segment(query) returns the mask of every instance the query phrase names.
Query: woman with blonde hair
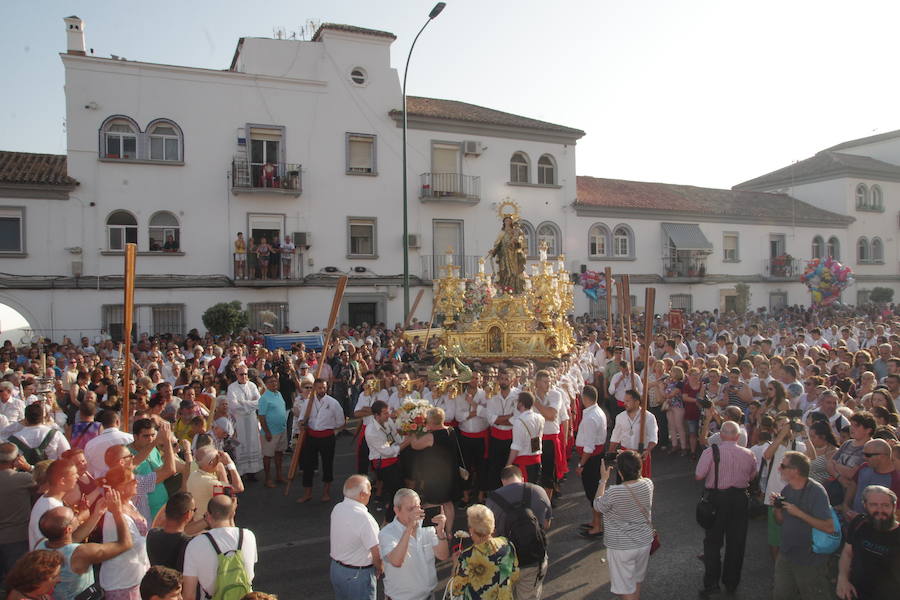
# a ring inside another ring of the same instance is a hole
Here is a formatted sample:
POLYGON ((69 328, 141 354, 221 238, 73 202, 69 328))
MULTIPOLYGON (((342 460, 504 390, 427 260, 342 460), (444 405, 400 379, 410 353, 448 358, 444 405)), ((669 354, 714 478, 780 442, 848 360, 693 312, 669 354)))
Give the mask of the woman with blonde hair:
MULTIPOLYGON (((131 469, 123 466, 117 466, 110 469, 104 478, 105 484, 117 491, 121 499, 123 520, 129 529, 133 542, 131 549, 113 558, 103 562, 100 569, 99 583, 105 592, 105 600, 140 600, 139 590, 141 579, 150 567, 146 549, 146 537, 149 525, 131 501, 138 493, 138 482, 131 469)), ((115 521, 107 515, 102 522, 103 543, 117 541, 117 533, 115 521)), ((150 490, 141 490, 144 494, 150 490)))
POLYGON ((668 405, 667 415, 669 427, 669 431, 672 447, 669 453, 673 454, 680 451, 681 455, 687 455, 689 447, 685 427, 685 410, 682 396, 683 390, 684 370, 678 366, 673 366, 669 373, 669 378, 665 386, 664 398, 668 405))
POLYGON ((506 538, 493 536, 495 523, 492 511, 482 504, 475 504, 466 509, 468 530, 472 544, 462 550, 456 559, 457 569, 450 583, 453 596, 465 600, 479 600, 483 598, 512 598, 515 585, 519 573, 517 557, 514 548, 506 538))
POLYGON ((442 506, 447 519, 447 534, 452 535, 452 525, 455 514, 453 503, 460 494, 460 487, 458 469, 460 465, 459 460, 461 453, 455 430, 444 425, 445 412, 440 408, 430 408, 426 414, 425 425, 426 433, 412 439, 410 446, 414 452, 412 460, 412 471, 424 508, 442 506))

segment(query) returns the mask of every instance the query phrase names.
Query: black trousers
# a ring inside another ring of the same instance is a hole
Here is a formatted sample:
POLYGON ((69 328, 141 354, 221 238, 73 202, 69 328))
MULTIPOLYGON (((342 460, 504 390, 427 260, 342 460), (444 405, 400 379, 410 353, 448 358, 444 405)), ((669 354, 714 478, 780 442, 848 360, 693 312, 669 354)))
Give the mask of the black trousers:
POLYGON ((333 467, 335 452, 336 439, 334 435, 323 438, 317 438, 307 434, 302 451, 303 477, 302 485, 306 488, 312 487, 315 472, 321 455, 323 475, 322 479, 325 484, 333 481, 333 467))
POLYGON ((484 439, 478 438, 470 438, 460 433, 457 438, 460 443, 460 447, 465 468, 469 471, 470 477, 468 481, 463 481, 462 484, 463 489, 468 490, 476 489, 480 491, 488 491, 495 488, 489 487, 487 463, 487 459, 484 456, 484 439))
POLYGON ((356 456, 356 462, 357 468, 356 473, 361 474, 368 474, 369 470, 370 462, 368 458, 369 456, 369 448, 364 433, 360 433, 361 438, 359 446, 356 456))
POLYGON ((665 447, 670 446, 669 432, 668 427, 667 413, 661 410, 661 407, 650 407, 649 411, 656 419, 658 426, 658 446, 665 447))
POLYGON ((538 484, 541 478, 542 470, 542 465, 540 462, 535 464, 527 465, 525 468, 525 475, 527 479, 527 482, 532 483, 538 484))
POLYGON ((379 461, 375 460, 375 471, 378 477, 382 482, 382 491, 381 500, 385 507, 387 521, 390 522, 394 517, 393 502, 395 493, 403 487, 403 480, 401 466, 398 462, 386 467, 379 467, 379 461))
POLYGON ((490 436, 489 441, 488 472, 487 487, 488 490, 494 490, 501 487, 500 474, 508 459, 512 440, 501 440, 490 436))
POLYGON ((598 454, 590 457, 584 464, 581 477, 583 488, 589 504, 593 508, 593 503, 599 484, 601 473, 603 454, 598 454))
MULTIPOLYGON (((553 489, 556 485, 556 453, 554 440, 542 440, 541 477, 539 484, 546 489, 553 489)), ((537 483, 537 481, 528 480, 537 483)))
POLYGON ((740 581, 748 527, 748 497, 745 489, 730 488, 715 492, 712 496, 712 502, 717 506, 717 515, 713 527, 706 531, 704 542, 704 562, 705 566, 704 587, 711 587, 717 585, 720 579, 723 585, 730 590, 736 588, 740 581), (724 562, 722 560, 720 554, 723 541, 725 545, 724 562))

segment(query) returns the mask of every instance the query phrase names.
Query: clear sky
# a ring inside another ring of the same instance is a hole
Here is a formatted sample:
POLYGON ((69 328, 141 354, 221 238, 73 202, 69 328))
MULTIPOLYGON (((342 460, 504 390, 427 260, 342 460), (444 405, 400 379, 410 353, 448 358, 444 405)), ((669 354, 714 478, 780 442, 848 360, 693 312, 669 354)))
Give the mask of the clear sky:
MULTIPOLYGON (((583 129, 588 133, 578 144, 577 172, 581 175, 726 187, 800 160, 838 142, 900 128, 896 66, 900 3, 896 0, 555 0, 452 0, 419 40, 410 69, 409 94, 460 100, 583 129)), ((99 57, 114 54, 136 60, 221 69, 228 68, 239 36, 271 36, 275 27, 298 31, 307 20, 345 23, 395 32, 392 61, 401 72, 408 47, 434 3, 430 0, 271 0, 260 2, 225 0, 156 0, 152 2, 93 0, 3 0, 0 4, 0 44, 3 90, 0 94, 0 150, 65 153, 63 71, 58 54, 67 48, 62 18, 75 13, 86 21, 86 43, 99 57)))

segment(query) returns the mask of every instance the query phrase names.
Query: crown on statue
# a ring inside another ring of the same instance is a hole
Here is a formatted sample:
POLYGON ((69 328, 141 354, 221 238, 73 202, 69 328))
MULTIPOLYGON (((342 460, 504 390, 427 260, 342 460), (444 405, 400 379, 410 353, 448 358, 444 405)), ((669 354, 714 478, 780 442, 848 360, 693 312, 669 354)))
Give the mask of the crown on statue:
POLYGON ((497 211, 501 221, 508 217, 515 221, 519 221, 520 211, 520 207, 515 201, 509 200, 505 200, 499 204, 497 211))

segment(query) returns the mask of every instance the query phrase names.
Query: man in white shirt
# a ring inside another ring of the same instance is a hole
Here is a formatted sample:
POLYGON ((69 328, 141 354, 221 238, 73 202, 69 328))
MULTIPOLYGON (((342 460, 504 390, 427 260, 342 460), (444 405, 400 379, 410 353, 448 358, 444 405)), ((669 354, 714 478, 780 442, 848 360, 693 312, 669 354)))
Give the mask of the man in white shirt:
POLYGON ((366 508, 371 496, 371 484, 366 476, 358 474, 349 477, 343 487, 344 500, 336 505, 331 513, 330 526, 330 554, 331 560, 330 577, 336 600, 376 600, 376 578, 382 576, 383 568, 379 546, 378 525, 366 508))
POLYGON ((367 474, 369 469, 370 452, 367 443, 367 439, 366 432, 369 427, 373 426, 374 422, 372 407, 377 398, 372 386, 376 385, 374 374, 370 372, 365 375, 362 387, 353 412, 353 417, 362 419, 359 435, 361 439, 356 451, 357 455, 356 472, 362 474, 367 474))
POLYGON ((87 443, 84 450, 89 472, 96 478, 103 477, 109 469, 105 461, 105 453, 108 448, 118 445, 131 445, 134 440, 133 435, 119 430, 120 422, 118 414, 111 410, 102 410, 96 419, 102 426, 101 432, 87 443))
POLYGON ((636 390, 628 390, 625 394, 625 410, 617 415, 612 433, 610 437, 609 452, 615 452, 620 445, 622 450, 634 450, 641 454, 643 466, 642 473, 644 477, 651 477, 651 453, 658 441, 657 421, 651 412, 646 411, 644 419, 644 430, 643 443, 642 445, 640 433, 641 427, 641 396, 636 390))
MULTIPOLYGON (((205 519, 209 527, 209 531, 195 537, 188 543, 184 553, 183 584, 183 600, 200 600, 214 595, 216 591, 216 579, 218 564, 218 555, 240 550, 245 571, 251 584, 255 575, 255 564, 257 560, 257 547, 255 535, 248 529, 234 527, 235 499, 225 495, 217 495, 210 500, 205 510, 205 519), (204 595, 197 595, 198 584, 204 595)), ((204 509, 198 506, 198 511, 204 509)))
POLYGON ((488 422, 485 417, 486 397, 485 391, 481 387, 481 374, 476 371, 464 390, 456 399, 456 417, 458 421, 459 439, 462 457, 465 467, 470 473, 469 481, 464 482, 463 501, 468 502, 471 492, 477 487, 481 503, 489 489, 487 467, 488 422))
POLYGON ((546 491, 551 500, 557 479, 557 462, 564 462, 564 454, 560 438, 560 420, 564 412, 562 396, 559 391, 550 388, 550 373, 545 370, 539 370, 535 375, 534 411, 541 415, 544 419, 542 434, 541 477, 540 484, 546 491))
POLYGON ((774 380, 770 373, 770 362, 766 359, 761 357, 756 364, 756 375, 750 379, 749 385, 752 393, 752 399, 756 400, 763 403, 767 393, 767 384, 774 380))
MULTIPOLYGON (((41 517, 49 510, 63 506, 63 498, 76 487, 78 480, 77 468, 73 463, 67 460, 57 460, 52 463, 47 471, 48 488, 46 493, 37 500, 31 510, 28 528, 28 550, 34 549, 37 542, 44 538, 39 527, 41 517)), ((76 519, 73 539, 83 539, 91 533, 105 512, 105 501, 97 506, 85 521, 83 515, 76 519)))
POLYGON ((581 478, 584 490, 592 510, 592 520, 590 526, 581 532, 582 537, 591 538, 599 537, 602 533, 602 518, 600 513, 593 510, 593 502, 600 479, 601 464, 603 456, 607 434, 607 423, 605 414, 597 404, 597 390, 592 386, 585 386, 582 391, 581 400, 583 408, 582 417, 575 443, 576 455, 578 459, 578 466, 576 472, 581 478))
POLYGON ((326 394, 327 383, 323 378, 315 379, 313 396, 301 399, 295 406, 301 418, 298 431, 307 430, 302 451, 303 463, 303 480, 304 494, 296 502, 301 503, 308 502, 312 497, 313 478, 321 455, 323 479, 323 489, 322 502, 330 502, 330 487, 333 480, 333 468, 336 440, 335 433, 345 425, 344 410, 336 399, 326 394))
POLYGON ((377 400, 371 406, 373 423, 365 429, 365 434, 371 465, 382 485, 381 495, 382 501, 386 506, 386 513, 385 517, 389 522, 393 517, 393 496, 402 486, 403 480, 401 468, 399 461, 399 453, 410 444, 410 438, 404 439, 397 430, 394 422, 390 417, 390 411, 385 401, 377 400))
POLYGON ((259 405, 260 393, 257 384, 248 380, 248 368, 240 363, 235 370, 237 380, 228 386, 226 395, 228 402, 229 415, 234 422, 237 438, 240 442, 236 449, 234 459, 240 475, 248 474, 251 481, 255 479, 255 474, 262 470, 263 466, 259 424, 257 410, 259 405))
POLYGON ((435 560, 446 560, 450 557, 449 543, 445 533, 446 516, 442 513, 432 518, 433 526, 423 526, 422 520, 425 515, 417 492, 403 487, 394 496, 395 519, 379 532, 379 548, 383 559, 385 595, 393 600, 422 600, 430 597, 437 584, 435 560))
POLYGON ((500 472, 506 464, 512 440, 512 425, 509 420, 514 417, 516 410, 516 401, 519 391, 511 385, 510 372, 506 369, 500 369, 497 376, 498 392, 488 399, 484 412, 490 427, 489 432, 488 478, 487 489, 495 489, 501 486, 500 472))
POLYGON ((0 383, 0 414, 7 418, 10 423, 14 423, 19 421, 24 418, 24 413, 25 403, 14 396, 14 385, 8 381, 4 381, 0 383))
POLYGON ((541 474, 541 460, 543 451, 542 442, 542 436, 545 420, 543 416, 533 410, 534 398, 530 392, 519 392, 517 399, 517 415, 511 420, 512 426, 512 440, 506 465, 514 464, 519 467, 526 482, 539 483, 541 474))
POLYGON ((631 373, 630 367, 628 361, 619 361, 620 371, 611 377, 608 388, 608 393, 616 398, 617 411, 621 411, 625 404, 626 392, 630 390, 636 390, 638 394, 643 394, 643 384, 640 377, 631 373))
POLYGON ((49 425, 42 424, 44 417, 44 407, 40 402, 26 406, 25 411, 24 426, 13 434, 8 436, 8 441, 14 443, 29 463, 33 465, 45 458, 53 460, 59 459, 63 452, 70 449, 70 444, 61 431, 49 425), (29 457, 30 453, 34 457, 29 457))

